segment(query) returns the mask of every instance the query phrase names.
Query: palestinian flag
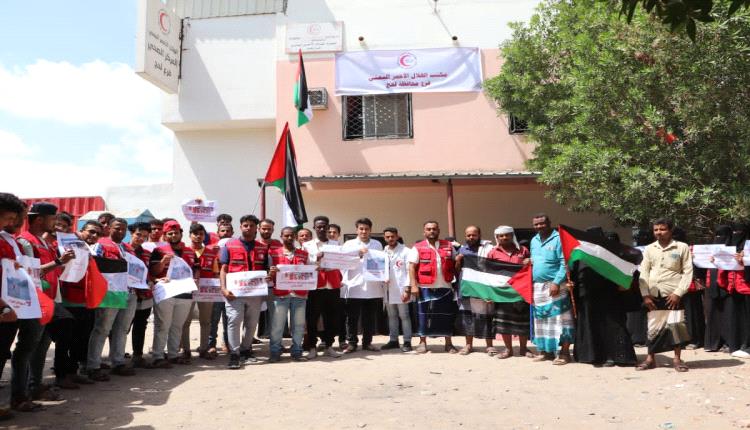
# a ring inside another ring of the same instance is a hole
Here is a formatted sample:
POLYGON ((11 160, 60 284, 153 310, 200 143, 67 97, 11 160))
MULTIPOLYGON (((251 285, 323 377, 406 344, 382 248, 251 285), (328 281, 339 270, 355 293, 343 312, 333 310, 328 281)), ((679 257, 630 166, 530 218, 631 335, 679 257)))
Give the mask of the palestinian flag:
POLYGON ((277 187, 284 195, 284 219, 287 225, 291 227, 299 226, 308 221, 305 209, 296 168, 296 157, 293 143, 288 123, 286 123, 267 172, 264 181, 264 186, 269 185, 277 187))
POLYGON ((128 296, 127 279, 127 262, 124 260, 118 260, 110 259, 94 256, 94 260, 96 263, 96 267, 107 283, 107 290, 105 295, 97 307, 104 308, 112 308, 123 309, 127 307, 128 296))
POLYGON ((502 303, 507 303, 523 301, 532 303, 532 283, 530 266, 506 263, 475 256, 464 255, 460 286, 462 296, 472 297, 502 303))
POLYGON ((303 60, 301 50, 300 48, 299 53, 299 61, 294 92, 294 104, 297 110, 298 118, 298 128, 312 120, 313 114, 309 97, 303 60))
POLYGON ((642 256, 636 249, 607 239, 601 235, 593 234, 560 225, 559 231, 564 257, 570 268, 577 261, 581 261, 603 277, 622 287, 628 289, 632 284, 634 272, 638 269, 638 265, 642 256))

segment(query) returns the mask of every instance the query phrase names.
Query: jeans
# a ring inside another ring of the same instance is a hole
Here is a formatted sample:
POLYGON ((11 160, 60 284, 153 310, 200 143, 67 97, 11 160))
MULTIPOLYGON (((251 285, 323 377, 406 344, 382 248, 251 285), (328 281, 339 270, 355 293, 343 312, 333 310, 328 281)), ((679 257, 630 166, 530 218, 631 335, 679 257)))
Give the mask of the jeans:
POLYGON ((274 310, 272 316, 270 347, 271 357, 278 357, 281 355, 282 347, 281 343, 284 329, 287 322, 287 316, 291 314, 291 329, 292 341, 291 356, 298 357, 302 355, 302 343, 305 325, 305 318, 306 298, 287 296, 274 296, 273 300, 274 304, 274 310))
POLYGON ((44 330, 38 319, 17 320, 18 328, 18 338, 15 349, 13 352, 11 362, 12 367, 11 388, 11 402, 25 400, 29 400, 29 385, 31 357, 41 341, 44 330))
MULTIPOLYGON (((99 369, 101 365, 101 357, 105 342, 109 336, 118 313, 121 309, 111 308, 99 308, 95 310, 94 326, 89 339, 87 357, 87 370, 91 371, 99 369)), ((109 347, 112 348, 112 342, 109 347)))
POLYGON ((145 334, 148 323, 148 319, 153 309, 149 307, 144 309, 136 310, 132 324, 132 333, 131 331, 133 355, 135 357, 142 357, 145 340, 145 334))
POLYGON ((137 304, 137 297, 135 293, 128 294, 127 308, 118 311, 112 326, 110 341, 110 350, 109 354, 111 363, 114 366, 124 365, 125 361, 125 351, 127 340, 127 334, 135 313, 137 304))
POLYGON ((347 324, 347 341, 349 345, 357 346, 358 342, 358 324, 361 315, 363 333, 362 342, 363 347, 371 344, 375 329, 377 314, 382 305, 382 299, 378 298, 362 299, 354 299, 350 298, 346 300, 347 324))
POLYGON ((266 297, 258 296, 256 297, 238 297, 230 301, 226 301, 225 307, 228 321, 228 333, 230 353, 235 355, 247 351, 251 351, 253 338, 258 324, 261 306, 266 297), (244 332, 241 337, 241 329, 244 324, 244 332))
POLYGON ((187 318, 192 304, 192 299, 184 299, 172 297, 164 300, 159 303, 154 305, 154 335, 151 354, 153 360, 164 359, 164 351, 166 346, 167 352, 167 358, 171 359, 178 357, 184 322, 187 318))
POLYGON ((91 333, 93 329, 95 317, 95 309, 88 309, 84 307, 67 307, 68 312, 70 312, 73 317, 72 339, 70 349, 70 356, 80 367, 85 369, 87 363, 88 345, 91 333))
POLYGON ((404 343, 411 343, 412 331, 411 320, 408 303, 402 303, 400 304, 387 304, 386 307, 388 316, 389 336, 391 342, 398 342, 399 328, 399 319, 400 319, 404 343))
POLYGON ((209 338, 211 326, 214 303, 212 302, 194 302, 191 308, 187 318, 183 326, 181 345, 184 352, 188 352, 191 351, 190 342, 190 327, 192 320, 193 310, 197 304, 198 309, 200 332, 198 352, 205 352, 208 348, 209 338))
POLYGON ((214 302, 213 306, 210 331, 208 344, 209 348, 217 348, 218 332, 218 326, 220 319, 223 320, 223 337, 225 346, 229 347, 228 334, 228 325, 225 307, 225 302, 214 302))
POLYGON ((318 335, 327 347, 332 347, 335 335, 338 333, 339 318, 338 309, 338 302, 340 293, 338 289, 317 289, 309 292, 307 308, 307 330, 306 343, 302 346, 306 350, 315 348, 318 335), (318 321, 321 315, 323 319, 324 329, 320 334, 317 329, 318 325, 318 321))

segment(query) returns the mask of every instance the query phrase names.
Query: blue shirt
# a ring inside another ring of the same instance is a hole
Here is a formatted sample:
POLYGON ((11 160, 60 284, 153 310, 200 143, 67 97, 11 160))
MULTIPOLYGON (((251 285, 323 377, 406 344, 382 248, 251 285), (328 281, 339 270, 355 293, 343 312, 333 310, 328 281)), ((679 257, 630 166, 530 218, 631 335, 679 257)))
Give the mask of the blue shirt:
POLYGON ((530 246, 531 252, 531 258, 533 262, 532 271, 534 282, 552 282, 558 285, 566 278, 566 273, 565 262, 559 235, 557 231, 553 230, 549 237, 543 242, 539 234, 532 238, 530 246))

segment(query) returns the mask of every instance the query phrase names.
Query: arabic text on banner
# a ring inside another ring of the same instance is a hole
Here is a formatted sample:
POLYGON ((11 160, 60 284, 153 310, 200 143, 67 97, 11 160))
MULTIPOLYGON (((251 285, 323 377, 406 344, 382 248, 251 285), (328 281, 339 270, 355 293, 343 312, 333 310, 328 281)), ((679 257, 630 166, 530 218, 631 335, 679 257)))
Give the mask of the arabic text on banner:
POLYGON ((237 297, 260 296, 264 296, 268 295, 268 291, 267 272, 263 271, 248 271, 244 272, 227 273, 226 277, 227 289, 237 297))
POLYGON ((190 221, 205 222, 215 222, 216 220, 218 209, 217 201, 200 200, 202 201, 194 200, 188 200, 182 204, 182 212, 186 219, 190 221))
POLYGON ((148 270, 145 264, 141 259, 129 253, 125 253, 124 256, 128 266, 128 279, 127 283, 129 288, 144 289, 149 289, 147 282, 148 270))
POLYGON ((197 290, 193 292, 193 300, 197 302, 223 302, 224 298, 221 292, 220 281, 218 278, 200 278, 197 286, 197 290))
POLYGON ((726 270, 743 270, 743 266, 738 263, 735 258, 736 248, 732 246, 726 246, 718 244, 711 244, 709 245, 693 245, 692 250, 693 264, 699 268, 706 268, 711 269, 716 268, 726 270))
POLYGON ((37 294, 37 290, 35 286, 32 278, 24 268, 16 269, 14 261, 9 259, 2 259, 2 274, 1 297, 15 312, 18 319, 36 319, 42 316, 37 294))
POLYGON ((479 92, 482 88, 481 54, 479 48, 433 48, 431 49, 397 50, 377 50, 349 51, 336 54, 335 65, 335 95, 364 95, 398 93, 431 92, 479 92))
POLYGON ((315 265, 277 265, 278 271, 276 275, 275 288, 281 290, 315 290, 317 287, 317 271, 315 265))
POLYGON ((385 282, 389 281, 389 261, 388 256, 384 251, 374 250, 369 250, 364 256, 364 278, 366 281, 385 282))
POLYGON ((85 275, 88 268, 90 251, 88 245, 74 234, 58 232, 57 235, 58 247, 61 254, 65 253, 68 250, 73 250, 75 254, 75 258, 66 263, 63 271, 59 279, 65 282, 79 282, 85 275))
POLYGON ((153 290, 154 302, 157 304, 166 299, 185 293, 191 293, 197 289, 197 286, 192 278, 186 278, 171 280, 168 282, 157 282, 154 286, 153 290))
POLYGON ((350 270, 357 269, 362 264, 358 250, 347 251, 343 251, 341 246, 335 245, 324 245, 321 249, 323 256, 320 262, 320 267, 324 269, 329 269, 350 270))

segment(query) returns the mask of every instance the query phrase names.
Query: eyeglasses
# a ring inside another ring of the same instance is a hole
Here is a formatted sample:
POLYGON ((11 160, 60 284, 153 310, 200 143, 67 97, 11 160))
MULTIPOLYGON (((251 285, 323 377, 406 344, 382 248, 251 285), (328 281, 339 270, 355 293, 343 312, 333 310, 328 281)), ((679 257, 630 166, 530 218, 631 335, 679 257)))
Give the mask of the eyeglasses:
POLYGON ((157 227, 153 227, 149 230, 152 231, 160 231, 163 229, 158 227, 157 227))

